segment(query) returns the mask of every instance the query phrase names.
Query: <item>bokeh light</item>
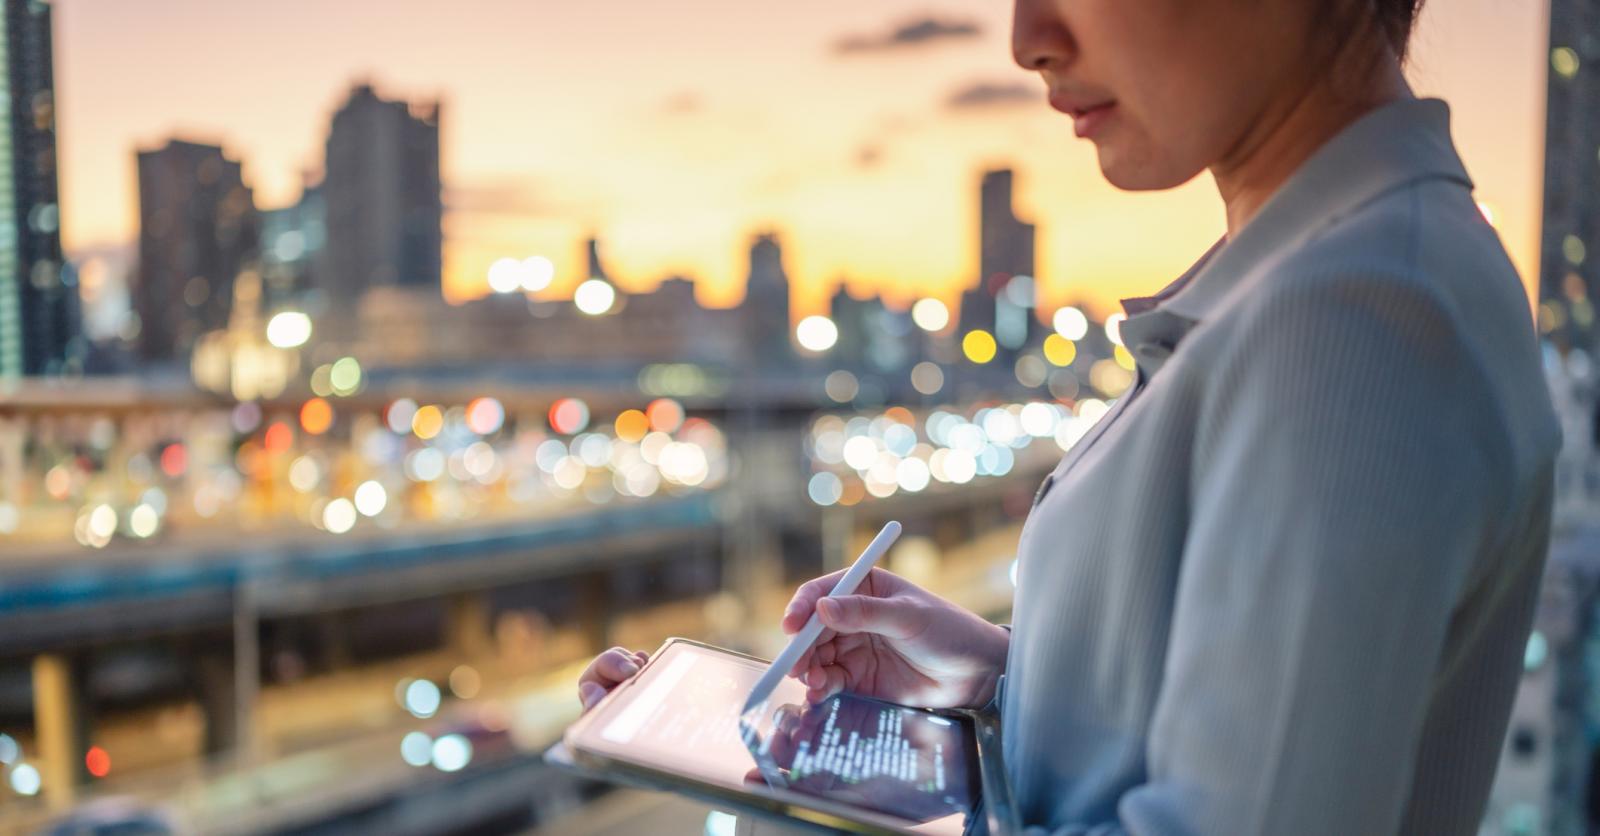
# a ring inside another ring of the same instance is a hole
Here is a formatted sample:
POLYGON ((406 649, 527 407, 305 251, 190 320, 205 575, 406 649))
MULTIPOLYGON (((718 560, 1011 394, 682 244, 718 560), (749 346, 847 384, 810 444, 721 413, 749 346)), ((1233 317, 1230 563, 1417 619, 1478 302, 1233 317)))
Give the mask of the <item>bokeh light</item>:
POLYGON ((910 377, 913 388, 923 395, 935 395, 943 388, 945 380, 944 372, 937 364, 930 361, 922 361, 912 368, 910 377))
POLYGON ((480 397, 469 402, 466 408, 466 421, 468 428, 478 435, 490 435, 498 431, 504 423, 505 413, 504 408, 500 401, 492 397, 480 397))
POLYGON ((618 439, 630 443, 637 443, 651 430, 650 418, 642 411, 637 409, 629 409, 620 413, 614 421, 614 430, 618 439))
POLYGON ((581 400, 574 398, 562 398, 553 403, 549 410, 548 418, 551 428, 560 434, 574 434, 580 432, 588 425, 590 414, 587 405, 581 400))
POLYGON ((996 357, 997 347, 994 337, 986 331, 980 329, 967 332, 962 341, 963 353, 967 359, 976 364, 986 364, 996 357))
POLYGON ((1043 343, 1042 349, 1044 357, 1053 365, 1059 367, 1065 367, 1071 365, 1077 354, 1076 346, 1072 340, 1058 333, 1054 333, 1047 336, 1043 343))
POLYGON ((308 342, 312 334, 312 321, 305 313, 294 311, 284 311, 274 315, 268 322, 266 329, 266 336, 269 343, 275 347, 282 349, 298 348, 308 342))
POLYGON ((415 679, 408 682, 403 690, 402 703, 404 708, 415 717, 425 719, 433 716, 439 710, 442 700, 442 695, 437 685, 428 679, 415 679))
POLYGON ((329 373, 329 383, 334 394, 341 396, 348 396, 354 394, 359 390, 362 380, 362 370, 358 361, 353 357, 347 356, 339 359, 331 365, 329 373))
POLYGON ((518 289, 521 281, 521 264, 515 258, 503 257, 494 261, 490 266, 487 272, 487 281, 491 290, 496 293, 509 293, 518 289))
POLYGON ((1079 309, 1073 306, 1064 306, 1056 311, 1052 318, 1052 324, 1056 333, 1067 340, 1074 341, 1081 340, 1087 335, 1089 324, 1086 315, 1079 309))
POLYGON ((822 506, 828 506, 836 504, 843 494, 843 484, 839 477, 833 473, 824 471, 814 474, 808 482, 807 491, 809 497, 816 504, 822 506))
POLYGON ((188 459, 186 448, 180 442, 164 446, 160 456, 160 467, 163 473, 172 478, 178 478, 186 472, 188 459))
POLYGON ((574 293, 573 302, 582 313, 592 316, 603 315, 612 309, 616 298, 615 288, 603 279, 591 278, 578 286, 574 293))
POLYGON ((434 438, 442 431, 444 424, 443 411, 436 405, 430 405, 421 406, 414 412, 411 423, 412 432, 420 439, 429 440, 434 438))
POLYGON ((645 412, 650 429, 658 432, 669 433, 675 432, 682 426, 685 416, 683 407, 674 400, 667 398, 661 398, 648 403, 645 412))
POLYGON ((275 422, 265 431, 263 438, 263 445, 266 451, 273 453, 281 453, 286 451, 293 445, 293 430, 287 423, 275 422))
POLYGON ((433 740, 427 733, 419 731, 413 731, 406 734, 401 740, 400 749, 402 760, 409 765, 415 767, 424 767, 430 764, 432 757, 433 740))
POLYGON ((322 516, 322 524, 330 532, 336 534, 342 534, 351 530, 356 523, 358 511, 353 503, 348 499, 340 497, 329 502, 323 507, 322 516))
POLYGON ((838 339, 838 330, 836 325, 829 317, 818 315, 810 315, 801 320, 796 328, 796 339, 803 349, 815 353, 827 351, 835 345, 838 339))
POLYGON ((300 423, 303 430, 310 435, 320 435, 327 432, 332 425, 334 418, 334 412, 328 401, 320 397, 316 397, 305 402, 300 411, 300 423))
POLYGON ((1123 343, 1120 333, 1120 326, 1122 322, 1126 320, 1126 315, 1121 312, 1116 312, 1108 316, 1104 324, 1104 330, 1107 337, 1114 345, 1121 346, 1123 343))
POLYGON ((831 372, 824 380, 824 391, 831 400, 840 403, 847 403, 853 400, 858 394, 860 390, 859 381, 853 373, 842 369, 831 372))
POLYGON ((482 677, 475 667, 463 664, 453 668, 448 677, 448 682, 451 692, 457 697, 463 699, 471 699, 477 696, 482 686, 482 677))
POLYGON ((552 260, 542 255, 534 255, 523 260, 520 276, 521 286, 525 292, 535 292, 542 291, 550 285, 555 275, 555 266, 552 260))
POLYGON ((456 772, 469 765, 473 755, 473 746, 465 736, 458 734, 448 734, 442 736, 433 742, 431 760, 434 767, 442 772, 456 772))
POLYGON ((24 796, 33 796, 38 794, 42 785, 42 778, 38 769, 31 764, 21 763, 12 768, 9 779, 10 787, 18 794, 24 796))
POLYGON ((369 480, 362 483, 356 490, 354 494, 354 507, 361 515, 369 517, 376 517, 383 511, 387 503, 387 492, 382 484, 374 480, 369 480))
POLYGON ((85 755, 85 767, 89 774, 97 778, 104 778, 110 773, 112 764, 109 753, 102 747, 97 745, 89 747, 85 755))
POLYGON ((929 332, 939 332, 948 326, 950 319, 949 309, 942 301, 932 298, 925 298, 917 301, 912 307, 912 315, 913 321, 919 328, 929 332))

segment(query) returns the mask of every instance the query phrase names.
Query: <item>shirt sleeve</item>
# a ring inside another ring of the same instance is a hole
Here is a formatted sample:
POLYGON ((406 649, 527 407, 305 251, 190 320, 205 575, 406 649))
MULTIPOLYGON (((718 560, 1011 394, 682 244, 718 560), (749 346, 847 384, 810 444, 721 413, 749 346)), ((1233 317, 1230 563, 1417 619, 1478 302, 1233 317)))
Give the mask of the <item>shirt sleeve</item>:
POLYGON ((1494 519, 1504 457, 1486 388, 1442 301, 1425 288, 1393 276, 1340 276, 1296 284, 1255 301, 1209 374, 1191 466, 1191 506, 1162 683, 1147 738, 1147 780, 1120 798, 1116 821, 1083 823, 1058 834, 1334 834, 1399 832, 1434 677, 1452 613, 1494 519))

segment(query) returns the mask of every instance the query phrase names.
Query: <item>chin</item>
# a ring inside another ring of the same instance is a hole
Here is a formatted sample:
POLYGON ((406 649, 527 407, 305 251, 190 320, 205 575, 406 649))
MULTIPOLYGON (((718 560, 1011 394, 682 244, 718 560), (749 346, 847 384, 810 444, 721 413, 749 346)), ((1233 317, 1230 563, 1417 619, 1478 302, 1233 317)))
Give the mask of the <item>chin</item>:
POLYGON ((1149 191, 1170 189, 1182 185, 1197 176, 1203 168, 1180 167, 1171 164, 1154 154, 1134 152, 1107 144, 1097 145, 1099 166, 1105 179, 1116 188, 1128 191, 1149 191))

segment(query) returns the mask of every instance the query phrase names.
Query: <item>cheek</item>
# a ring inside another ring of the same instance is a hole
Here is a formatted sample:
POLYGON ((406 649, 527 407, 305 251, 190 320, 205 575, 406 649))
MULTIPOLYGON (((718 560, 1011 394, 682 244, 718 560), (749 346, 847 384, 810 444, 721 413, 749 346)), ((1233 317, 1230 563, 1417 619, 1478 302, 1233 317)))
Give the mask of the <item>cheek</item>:
POLYGON ((1109 0, 1085 0, 1098 14, 1085 20, 1084 59, 1094 65, 1094 76, 1111 88, 1122 109, 1113 128, 1095 139, 1102 170, 1109 181, 1120 188, 1141 190, 1169 188, 1187 182, 1222 156, 1234 140, 1242 107, 1260 81, 1251 79, 1243 64, 1250 63, 1248 39, 1239 30, 1246 27, 1238 0, 1119 0, 1117 8, 1103 7, 1109 0))

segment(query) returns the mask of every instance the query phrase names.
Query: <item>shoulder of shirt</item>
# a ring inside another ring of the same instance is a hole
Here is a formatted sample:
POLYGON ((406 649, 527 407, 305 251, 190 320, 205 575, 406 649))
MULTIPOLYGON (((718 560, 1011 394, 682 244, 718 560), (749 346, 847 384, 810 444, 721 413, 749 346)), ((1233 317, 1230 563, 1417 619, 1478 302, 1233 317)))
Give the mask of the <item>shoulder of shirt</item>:
MULTIPOLYGON (((1335 215, 1259 263, 1240 293, 1214 313, 1220 343, 1213 351, 1247 350, 1316 338, 1355 348, 1377 336, 1372 345, 1405 346, 1412 359, 1385 356, 1383 366, 1456 370, 1449 376, 1450 404, 1417 404, 1428 412, 1445 409, 1462 421, 1468 418, 1490 437, 1514 438, 1515 458, 1525 463, 1555 455, 1561 435, 1545 386, 1528 296, 1493 227, 1484 218, 1466 187, 1444 179, 1423 179, 1391 189, 1335 215), (1337 315, 1337 331, 1319 328, 1310 337, 1293 322, 1332 322, 1337 315)), ((1345 370, 1365 375, 1381 369, 1345 370)), ((1315 351, 1297 355, 1315 360, 1315 351)))
POLYGON ((1531 334, 1531 325, 1520 329, 1514 319, 1529 311, 1526 293, 1493 228, 1487 223, 1466 189, 1449 180, 1429 179, 1401 185, 1332 216, 1259 263, 1247 289, 1222 316, 1247 320, 1266 311, 1308 305, 1324 308, 1349 308, 1355 322, 1381 328, 1418 324, 1395 321, 1398 314, 1421 315, 1442 327, 1428 336, 1464 344, 1531 334), (1493 299, 1493 305, 1473 304, 1493 299))

